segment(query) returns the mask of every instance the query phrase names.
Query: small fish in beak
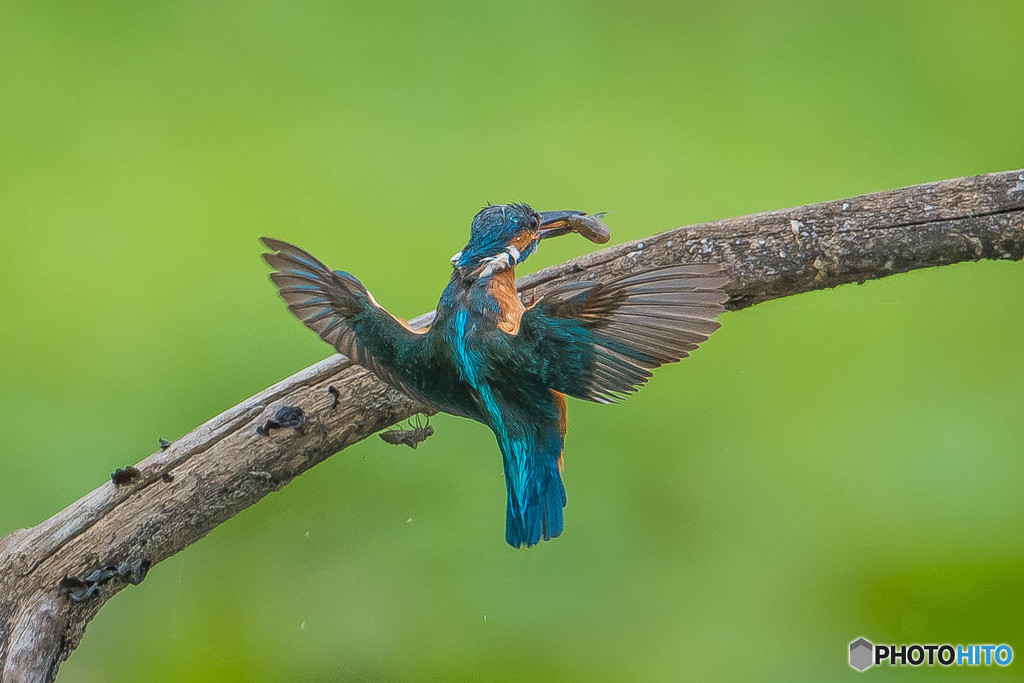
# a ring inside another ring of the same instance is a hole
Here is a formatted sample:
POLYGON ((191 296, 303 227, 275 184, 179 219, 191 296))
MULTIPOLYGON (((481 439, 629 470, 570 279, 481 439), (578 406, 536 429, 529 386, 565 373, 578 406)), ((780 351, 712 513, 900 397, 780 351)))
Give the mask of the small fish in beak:
POLYGON ((540 239, 564 235, 571 233, 577 233, 594 243, 603 244, 610 240, 610 231, 601 220, 608 212, 602 212, 589 215, 585 212, 575 211, 553 211, 549 212, 540 212, 541 220, 539 234, 540 239))

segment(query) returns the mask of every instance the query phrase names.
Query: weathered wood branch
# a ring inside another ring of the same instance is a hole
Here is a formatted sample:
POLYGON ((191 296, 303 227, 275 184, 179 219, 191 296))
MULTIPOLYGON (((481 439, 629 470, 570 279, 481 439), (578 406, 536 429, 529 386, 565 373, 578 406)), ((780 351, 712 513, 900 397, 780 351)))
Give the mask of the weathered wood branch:
MULTIPOLYGON (((187 547, 223 522, 333 454, 414 413, 420 408, 338 354, 303 370, 230 409, 137 464, 138 476, 119 486, 107 482, 47 520, 30 529, 20 529, 0 540, 0 671, 5 682, 53 680, 60 665, 78 645, 87 624, 109 598, 152 566, 187 547), (264 437, 255 429, 285 405, 303 408, 305 426, 279 429, 264 437), (327 387, 336 387, 340 401, 336 402, 327 387)), ((678 262, 713 261, 724 263, 731 278, 729 308, 737 309, 770 299, 922 268, 976 259, 1024 259, 1024 172, 1017 171, 944 181, 835 201, 684 227, 592 253, 521 279, 523 296, 538 296, 560 281, 614 276, 678 262)), ((432 313, 413 321, 425 325, 432 313)))

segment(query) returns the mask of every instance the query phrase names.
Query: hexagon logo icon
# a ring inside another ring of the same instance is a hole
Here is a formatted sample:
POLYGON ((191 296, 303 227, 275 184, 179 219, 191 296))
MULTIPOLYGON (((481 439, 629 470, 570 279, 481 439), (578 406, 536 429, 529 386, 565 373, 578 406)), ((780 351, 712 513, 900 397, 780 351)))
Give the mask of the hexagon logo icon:
POLYGON ((850 643, 849 648, 849 662, 850 666, 859 671, 863 671, 873 665, 873 644, 862 637, 850 643))

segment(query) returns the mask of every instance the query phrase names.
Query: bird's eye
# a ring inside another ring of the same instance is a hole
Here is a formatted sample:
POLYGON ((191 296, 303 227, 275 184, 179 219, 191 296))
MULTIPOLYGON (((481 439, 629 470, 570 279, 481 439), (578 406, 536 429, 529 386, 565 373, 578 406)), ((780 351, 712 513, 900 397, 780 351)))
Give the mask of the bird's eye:
POLYGON ((528 223, 529 230, 536 230, 539 225, 539 217, 535 214, 530 216, 528 223))

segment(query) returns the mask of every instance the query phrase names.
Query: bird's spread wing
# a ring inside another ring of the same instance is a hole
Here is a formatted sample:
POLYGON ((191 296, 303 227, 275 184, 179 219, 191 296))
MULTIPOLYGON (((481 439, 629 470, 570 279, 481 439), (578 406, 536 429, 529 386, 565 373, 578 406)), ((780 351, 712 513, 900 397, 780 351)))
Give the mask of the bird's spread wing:
POLYGON ((397 372, 403 365, 402 354, 423 330, 413 332, 406 322, 393 316, 378 304, 358 279, 344 271, 333 271, 309 253, 289 243, 264 237, 262 242, 273 252, 262 254, 265 261, 276 270, 269 275, 293 314, 334 348, 398 388, 405 388, 405 378, 397 372))
POLYGON ((721 325, 715 319, 725 308, 727 279, 720 264, 689 264, 671 266, 605 282, 570 283, 546 294, 522 316, 519 336, 531 355, 531 366, 549 388, 579 398, 605 403, 621 400, 644 384, 651 375, 651 369, 683 359, 721 325))

